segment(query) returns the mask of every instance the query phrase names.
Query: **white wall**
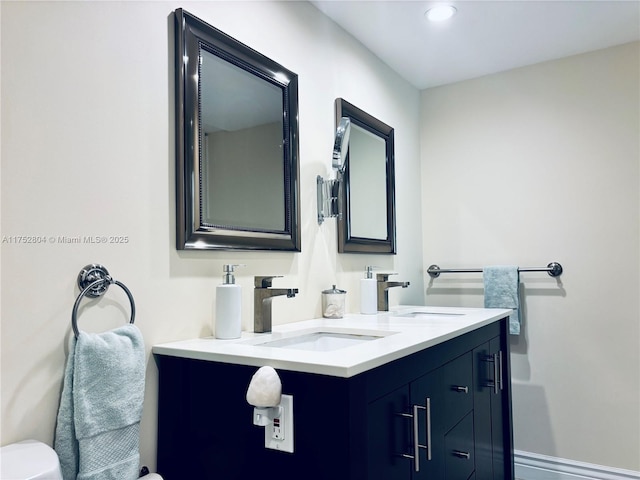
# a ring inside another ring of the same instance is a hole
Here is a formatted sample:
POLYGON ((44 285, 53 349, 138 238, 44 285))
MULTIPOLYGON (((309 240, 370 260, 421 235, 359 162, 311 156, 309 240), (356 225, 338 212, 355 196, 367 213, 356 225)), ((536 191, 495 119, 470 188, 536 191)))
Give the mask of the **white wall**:
MULTIPOLYGON (((513 399, 515 446, 517 450, 640 471, 640 381, 639 236, 640 44, 635 43, 528 67, 422 92, 421 153, 422 161, 424 262, 451 269, 504 263, 540 267, 552 261, 560 262, 566 271, 557 281, 544 273, 524 273, 524 335, 512 339, 513 399)), ((427 283, 427 304, 482 306, 482 275, 450 274, 427 283)))
MULTIPOLYGON (((2 243, 1 380, 2 399, 1 444, 32 437, 51 444, 61 385, 72 306, 78 292, 75 282, 79 270, 88 263, 100 262, 131 289, 137 301, 137 321, 149 350, 152 344, 210 335, 214 288, 221 280, 223 263, 245 263, 248 267, 238 272, 237 282, 243 286, 244 328, 252 327, 252 281, 254 274, 284 275, 274 285, 300 288, 299 297, 273 301, 276 324, 321 316, 320 292, 334 283, 348 291, 347 309, 358 310, 358 282, 367 263, 400 273, 398 279, 411 281, 412 287, 391 292, 391 303, 421 303, 423 296, 419 168, 419 93, 306 2, 1 2, 2 130, 2 236, 37 235, 46 239, 40 244, 2 243), (180 6, 299 74, 302 253, 179 252, 175 251, 173 22, 172 11, 180 6), (316 175, 329 175, 334 129, 334 99, 340 96, 395 128, 398 225, 398 256, 337 255, 335 221, 329 220, 319 228, 316 221, 316 175), (60 244, 57 236, 121 235, 129 237, 125 244, 60 244)), ((141 451, 143 463, 155 465, 157 369, 149 353, 141 451)), ((79 327, 92 331, 104 316, 117 325, 128 312, 127 298, 114 288, 103 300, 80 310, 79 327)))

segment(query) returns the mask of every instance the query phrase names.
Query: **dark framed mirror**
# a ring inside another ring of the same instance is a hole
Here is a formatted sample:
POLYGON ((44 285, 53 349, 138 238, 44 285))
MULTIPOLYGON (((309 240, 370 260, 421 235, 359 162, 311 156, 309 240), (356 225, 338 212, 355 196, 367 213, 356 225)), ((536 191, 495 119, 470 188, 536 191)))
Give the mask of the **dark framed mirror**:
POLYGON ((338 253, 363 253, 396 254, 395 172, 394 161, 394 129, 376 118, 339 97, 335 102, 336 127, 344 116, 351 120, 351 128, 346 165, 342 178, 341 200, 343 207, 342 215, 338 219, 338 253))
POLYGON ((176 141, 177 249, 270 250, 301 251, 299 199, 298 93, 298 78, 296 74, 182 9, 175 10, 176 29, 176 141))

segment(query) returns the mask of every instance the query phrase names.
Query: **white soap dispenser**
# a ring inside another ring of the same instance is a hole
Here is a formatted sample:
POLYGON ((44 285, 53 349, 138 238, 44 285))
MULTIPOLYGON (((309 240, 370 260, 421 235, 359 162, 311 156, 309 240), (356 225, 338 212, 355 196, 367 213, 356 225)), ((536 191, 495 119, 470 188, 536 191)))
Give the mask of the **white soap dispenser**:
POLYGON ((235 283, 234 268, 243 265, 233 264, 225 264, 223 267, 223 283, 216 287, 216 295, 215 316, 214 320, 215 326, 215 337, 219 339, 231 339, 240 338, 241 334, 241 325, 242 321, 241 310, 242 301, 241 294, 241 286, 235 283))
POLYGON ((374 268, 373 266, 366 266, 365 278, 361 279, 360 296, 360 312, 363 314, 377 314, 377 280, 373 276, 372 272, 374 268))

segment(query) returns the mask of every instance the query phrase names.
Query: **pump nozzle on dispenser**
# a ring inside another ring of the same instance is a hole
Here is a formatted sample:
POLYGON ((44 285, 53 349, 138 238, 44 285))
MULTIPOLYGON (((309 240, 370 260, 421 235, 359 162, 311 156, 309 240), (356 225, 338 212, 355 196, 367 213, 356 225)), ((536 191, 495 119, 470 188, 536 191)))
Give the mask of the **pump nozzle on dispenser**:
POLYGON ((245 267, 245 264, 224 264, 223 267, 224 276, 223 274, 223 284, 235 284, 235 279, 234 272, 236 267, 245 267))

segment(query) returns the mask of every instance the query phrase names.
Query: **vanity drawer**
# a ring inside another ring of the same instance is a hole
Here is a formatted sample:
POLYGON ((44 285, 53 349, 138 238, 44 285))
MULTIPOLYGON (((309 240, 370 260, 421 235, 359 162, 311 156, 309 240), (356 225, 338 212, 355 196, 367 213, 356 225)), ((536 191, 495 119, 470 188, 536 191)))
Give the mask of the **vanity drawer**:
POLYGON ((446 432, 455 425, 468 413, 473 409, 473 360, 472 351, 461 356, 444 365, 444 373, 443 377, 445 380, 443 396, 444 416, 444 428, 446 432))
POLYGON ((448 480, 467 480, 473 473, 475 469, 474 448, 473 413, 468 413, 445 437, 445 478, 448 480))

